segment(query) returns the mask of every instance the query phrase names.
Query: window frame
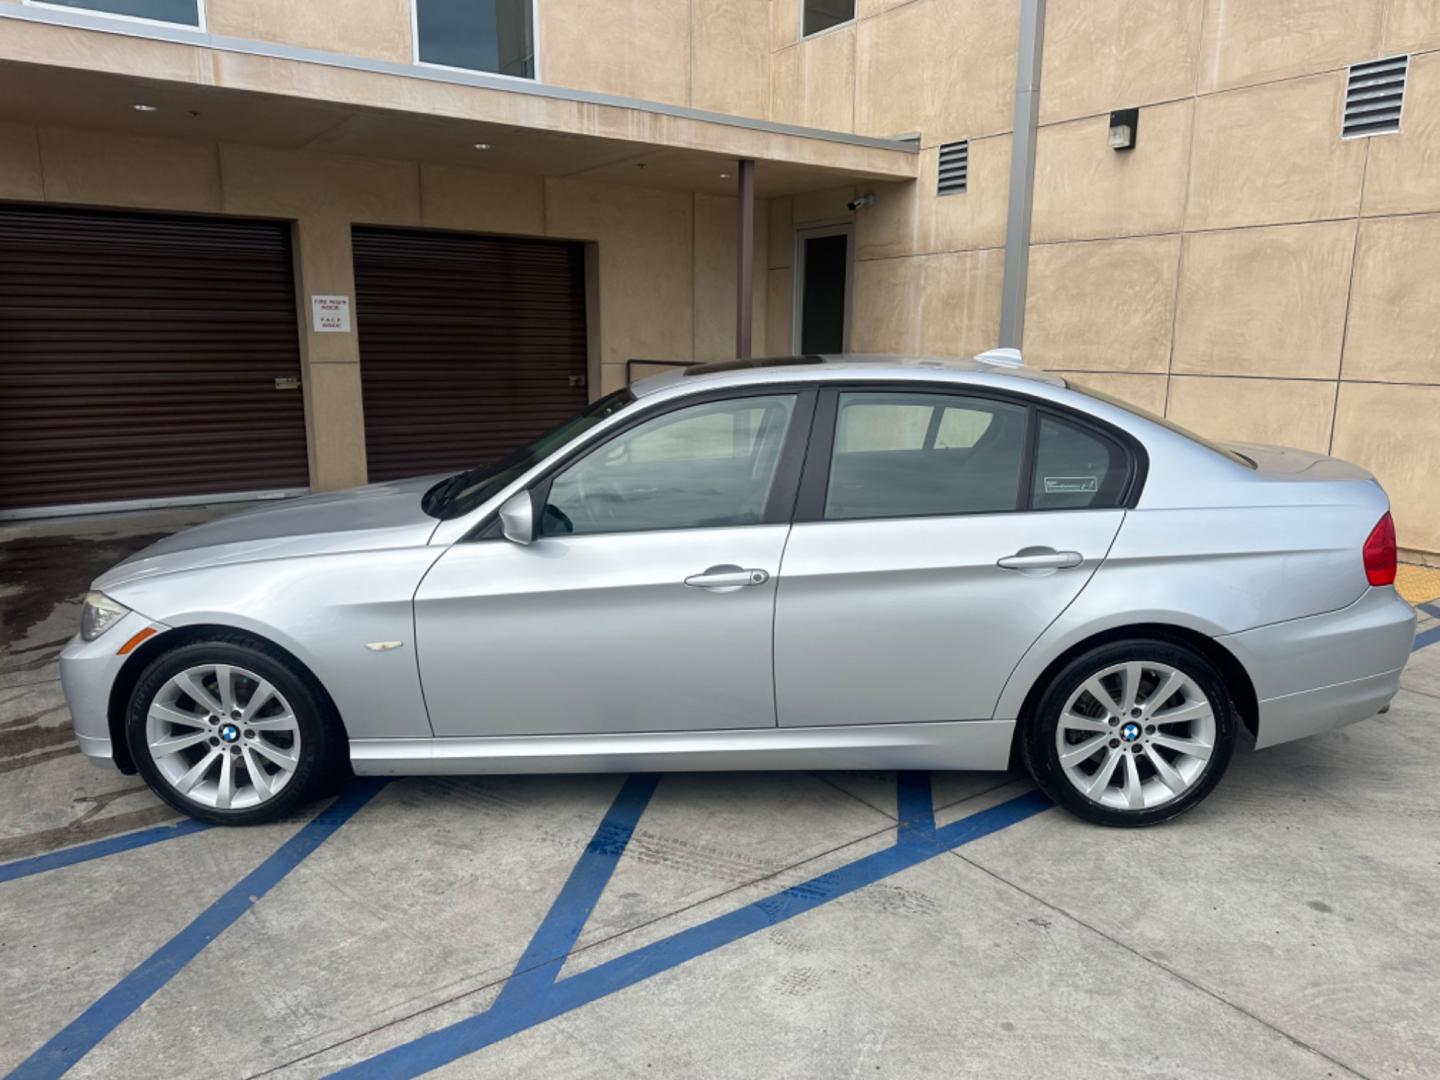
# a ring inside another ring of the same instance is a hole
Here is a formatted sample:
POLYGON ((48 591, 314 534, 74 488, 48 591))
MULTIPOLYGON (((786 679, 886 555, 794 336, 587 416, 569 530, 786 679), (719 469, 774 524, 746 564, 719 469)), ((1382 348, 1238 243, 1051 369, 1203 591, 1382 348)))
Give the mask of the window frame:
MULTIPOLYGON (((593 453, 601 453, 615 439, 648 422, 694 406, 759 397, 792 396, 796 399, 761 521, 746 525, 722 526, 709 525, 615 531, 575 535, 573 539, 611 539, 624 536, 690 532, 698 529, 743 528, 792 523, 816 411, 817 389, 814 384, 786 382, 726 388, 664 401, 647 409, 642 402, 634 415, 606 432, 599 440, 561 451, 545 465, 543 471, 526 486, 539 524, 554 480, 570 466, 593 453)), ((485 541, 502 538, 497 505, 460 542, 485 541)), ((570 537, 540 537, 536 539, 566 539, 570 537)))
POLYGON ((42 9, 96 17, 143 25, 178 28, 203 33, 208 32, 207 21, 206 0, 196 0, 198 22, 193 24, 94 9, 75 3, 64 3, 57 0, 22 0, 22 5, 42 9))
POLYGON ((462 67, 423 60, 420 55, 420 45, 418 15, 419 0, 409 0, 412 49, 412 62, 417 66, 442 71, 490 76, 513 81, 519 84, 537 84, 542 82, 540 21, 539 16, 540 0, 530 0, 533 62, 534 73, 531 77, 517 76, 499 72, 489 72, 482 69, 462 67))
POLYGON ((797 23, 798 35, 798 41, 803 42, 813 40, 825 35, 857 24, 859 20, 859 0, 852 0, 852 16, 846 20, 807 34, 805 30, 805 0, 800 0, 797 23))
POLYGON ((1024 395, 986 387, 923 381, 828 382, 820 386, 793 522, 841 525, 856 522, 992 516, 1021 513, 1065 513, 1134 508, 1142 494, 1149 459, 1141 442, 1128 432, 1077 410, 1024 395), (1012 510, 960 511, 949 513, 826 518, 825 510, 838 416, 839 400, 842 393, 909 393, 992 400, 1026 408, 1025 430, 1016 507, 1012 510), (1032 505, 1033 485, 1041 414, 1047 414, 1107 438, 1119 445, 1127 458, 1127 477, 1116 505, 1100 507, 1037 507, 1032 505))

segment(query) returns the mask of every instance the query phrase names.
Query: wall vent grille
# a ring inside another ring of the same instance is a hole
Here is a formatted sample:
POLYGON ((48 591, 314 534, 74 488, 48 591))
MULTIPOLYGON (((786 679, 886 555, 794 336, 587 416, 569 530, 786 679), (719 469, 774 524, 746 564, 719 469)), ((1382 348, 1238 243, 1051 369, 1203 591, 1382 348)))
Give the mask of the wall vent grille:
POLYGON ((939 165, 938 172, 937 195, 941 196, 962 193, 967 190, 968 176, 969 139, 941 144, 938 153, 939 165))
POLYGON ((1351 138, 1399 132, 1408 65, 1408 54, 1397 57, 1354 64, 1349 70, 1341 138, 1351 138))

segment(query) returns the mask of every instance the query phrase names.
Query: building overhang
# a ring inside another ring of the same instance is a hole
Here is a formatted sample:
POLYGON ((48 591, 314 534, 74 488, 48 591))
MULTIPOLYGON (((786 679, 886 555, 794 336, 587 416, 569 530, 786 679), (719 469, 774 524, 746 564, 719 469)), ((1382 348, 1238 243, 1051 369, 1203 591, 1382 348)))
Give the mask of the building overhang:
POLYGON ((640 186, 734 194, 734 162, 755 160, 755 191, 760 198, 858 183, 913 180, 919 161, 914 143, 831 132, 543 84, 509 77, 385 61, 72 12, 0 4, 0 120, 144 135, 199 139, 344 154, 429 161, 541 176, 561 176, 640 186))

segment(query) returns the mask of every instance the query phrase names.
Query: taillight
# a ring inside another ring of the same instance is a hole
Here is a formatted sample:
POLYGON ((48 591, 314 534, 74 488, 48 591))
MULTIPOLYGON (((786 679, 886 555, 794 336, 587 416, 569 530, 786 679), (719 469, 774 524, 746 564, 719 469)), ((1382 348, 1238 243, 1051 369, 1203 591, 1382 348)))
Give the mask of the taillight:
POLYGON ((1381 586, 1393 584, 1397 574, 1397 546, 1395 530, 1391 515, 1388 511, 1375 525, 1363 546, 1363 560, 1368 581, 1371 586, 1381 586))

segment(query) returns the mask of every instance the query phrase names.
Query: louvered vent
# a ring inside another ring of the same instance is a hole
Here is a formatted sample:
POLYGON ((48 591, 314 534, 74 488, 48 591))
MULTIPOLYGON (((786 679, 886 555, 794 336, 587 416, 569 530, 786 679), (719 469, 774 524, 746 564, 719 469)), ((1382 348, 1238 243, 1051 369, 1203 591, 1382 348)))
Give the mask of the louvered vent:
POLYGON ((965 192, 967 190, 969 145, 968 140, 961 140, 940 145, 937 194, 941 196, 965 192))
POLYGON ((1362 137, 1399 131, 1408 64, 1408 55, 1356 64, 1350 66, 1341 138, 1362 137))

